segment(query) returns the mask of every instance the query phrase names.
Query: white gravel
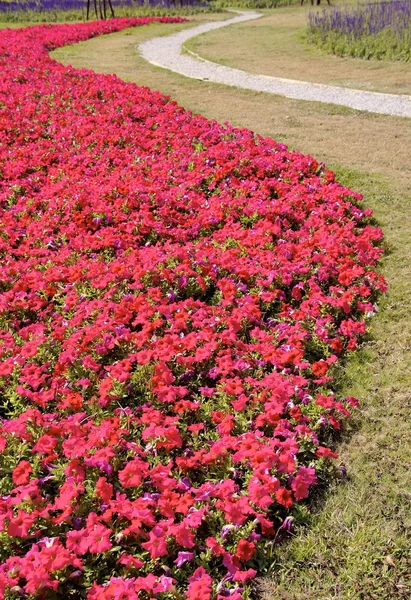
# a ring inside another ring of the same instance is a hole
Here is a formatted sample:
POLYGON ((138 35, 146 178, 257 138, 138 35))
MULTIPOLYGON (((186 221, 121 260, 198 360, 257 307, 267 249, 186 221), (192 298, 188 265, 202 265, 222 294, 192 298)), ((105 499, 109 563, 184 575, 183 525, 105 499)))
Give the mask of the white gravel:
POLYGON ((234 11, 240 15, 231 19, 219 22, 211 22, 167 36, 154 38, 138 45, 137 49, 143 58, 151 63, 188 77, 227 85, 240 88, 280 95, 293 99, 315 101, 337 104, 359 110, 398 116, 411 117, 411 96, 371 92, 268 76, 251 74, 241 70, 228 67, 211 62, 194 55, 182 54, 183 45, 187 40, 200 34, 236 23, 259 18, 264 15, 258 12, 244 11, 234 11))

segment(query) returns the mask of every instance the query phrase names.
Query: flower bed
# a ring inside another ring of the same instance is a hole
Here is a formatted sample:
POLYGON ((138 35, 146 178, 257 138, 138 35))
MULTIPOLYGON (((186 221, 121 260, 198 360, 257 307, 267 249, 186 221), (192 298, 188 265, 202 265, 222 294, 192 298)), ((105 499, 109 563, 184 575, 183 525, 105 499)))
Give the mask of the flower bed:
POLYGON ((411 0, 392 0, 372 3, 360 3, 356 6, 336 6, 328 10, 308 14, 308 36, 310 41, 330 52, 341 56, 345 55, 368 59, 383 59, 398 60, 407 62, 411 61, 411 0))
MULTIPOLYGON (((0 0, 0 21, 11 22, 34 22, 85 21, 87 13, 87 0, 0 0)), ((160 16, 176 14, 191 14, 201 12, 207 12, 210 8, 206 0, 159 0, 110 0, 116 17, 143 17, 147 15, 156 15, 160 16)), ((90 15, 99 14, 102 19, 104 12, 100 14, 99 5, 92 2, 90 6, 90 15)), ((106 6, 106 15, 111 17, 111 10, 107 1, 106 6)))
POLYGON ((370 211, 360 208, 360 196, 336 183, 333 175, 311 157, 287 151, 285 145, 189 113, 161 94, 106 76, 59 65, 48 57, 47 50, 149 20, 138 19, 74 25, 45 26, 3 32, 0 42, 0 157, 1 187, 0 388, 2 397, 0 435, 0 598, 176 599, 246 598, 260 553, 290 525, 290 517, 307 497, 324 460, 335 455, 324 442, 357 401, 335 397, 332 391, 332 366, 346 350, 354 350, 377 292, 386 286, 375 270, 381 231, 370 223, 370 211))

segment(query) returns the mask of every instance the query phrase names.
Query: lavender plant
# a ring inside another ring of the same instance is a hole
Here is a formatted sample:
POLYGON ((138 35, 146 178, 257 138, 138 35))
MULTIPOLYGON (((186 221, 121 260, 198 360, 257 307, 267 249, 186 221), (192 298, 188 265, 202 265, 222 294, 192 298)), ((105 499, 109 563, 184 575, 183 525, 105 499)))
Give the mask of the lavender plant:
POLYGON ((411 61, 411 0, 393 0, 374 3, 361 3, 354 7, 345 7, 337 6, 321 12, 309 12, 308 17, 308 40, 329 52, 342 56, 346 55, 368 59, 411 61))

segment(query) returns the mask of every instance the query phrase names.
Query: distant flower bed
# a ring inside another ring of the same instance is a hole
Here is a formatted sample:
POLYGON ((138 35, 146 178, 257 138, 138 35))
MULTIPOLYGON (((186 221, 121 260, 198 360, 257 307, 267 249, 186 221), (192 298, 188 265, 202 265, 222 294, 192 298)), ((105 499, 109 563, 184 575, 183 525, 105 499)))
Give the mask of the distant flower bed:
POLYGON ((292 518, 304 514, 304 502, 328 458, 337 457, 326 442, 357 401, 333 394, 333 366, 346 351, 354 350, 365 329, 364 316, 373 314, 375 297, 386 285, 374 268, 383 251, 377 246, 382 235, 360 203, 361 197, 335 182, 333 174, 316 161, 245 129, 237 129, 191 114, 159 93, 107 76, 63 66, 50 59, 47 50, 134 25, 149 23, 149 18, 5 30, 0 37, 0 256, 2 263, 0 286, 0 598, 119 600, 175 599, 216 600, 245 598, 264 553, 290 529, 292 518))
MULTIPOLYGON (((0 0, 0 21, 11 22, 27 21, 36 22, 45 22, 78 21, 85 20, 87 9, 87 0, 0 0)), ((116 17, 127 17, 151 15, 164 15, 183 14, 208 11, 209 6, 206 0, 110 0, 116 17)), ((102 1, 96 4, 91 0, 89 13, 91 18, 97 18, 95 14, 100 15, 100 5, 104 5, 102 1)), ((107 0, 106 1, 107 16, 111 16, 111 9, 107 0)))
POLYGON ((355 7, 336 7, 316 13, 312 12, 308 14, 308 34, 309 40, 327 51, 342 56, 346 55, 368 59, 385 59, 407 61, 411 61, 411 0, 394 0, 386 2, 359 4, 355 7))
MULTIPOLYGON (((88 0, 26 0, 14 1, 0 0, 0 12, 15 11, 41 11, 56 10, 60 11, 81 10, 85 8, 88 0)), ((113 7, 149 7, 172 8, 183 6, 188 6, 203 5, 206 3, 199 0, 135 0, 112 0, 113 7)), ((94 6, 93 1, 90 5, 94 6)))

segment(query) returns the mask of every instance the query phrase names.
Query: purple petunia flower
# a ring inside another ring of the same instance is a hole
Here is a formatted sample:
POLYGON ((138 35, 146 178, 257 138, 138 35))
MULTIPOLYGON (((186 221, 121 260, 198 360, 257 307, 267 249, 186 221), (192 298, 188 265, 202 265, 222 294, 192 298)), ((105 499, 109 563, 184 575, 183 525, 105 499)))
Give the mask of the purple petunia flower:
POLYGON ((183 552, 179 552, 177 558, 174 562, 178 568, 181 568, 183 564, 187 562, 192 560, 194 557, 194 553, 185 551, 183 552))

